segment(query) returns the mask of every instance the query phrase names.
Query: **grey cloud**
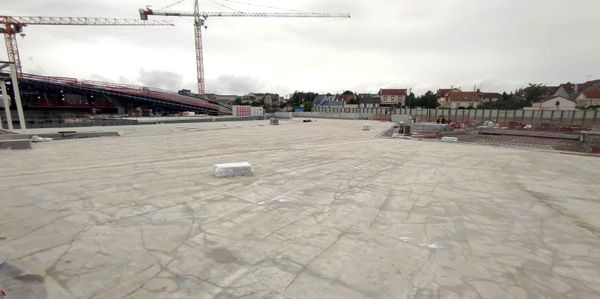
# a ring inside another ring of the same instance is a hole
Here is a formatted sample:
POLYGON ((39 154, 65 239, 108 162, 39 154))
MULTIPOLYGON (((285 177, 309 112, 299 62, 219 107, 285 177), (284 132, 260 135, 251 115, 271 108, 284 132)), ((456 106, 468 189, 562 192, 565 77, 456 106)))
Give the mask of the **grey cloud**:
POLYGON ((140 69, 139 74, 137 80, 144 86, 164 89, 174 91, 181 89, 183 82, 183 78, 181 74, 173 73, 175 72, 156 70, 150 70, 140 69))
POLYGON ((230 94, 244 94, 252 92, 264 92, 267 86, 266 82, 249 76, 242 76, 227 74, 219 76, 217 79, 211 79, 207 81, 207 86, 209 86, 209 90, 219 93, 230 94))
MULTIPOLYGON (((531 82, 554 84, 567 81, 583 81, 587 75, 600 76, 600 39, 595 38, 595 28, 600 28, 600 18, 596 17, 600 6, 599 0, 573 0, 567 1, 523 0, 369 0, 298 0, 288 4, 270 0, 260 0, 262 4, 295 8, 302 11, 351 12, 353 16, 351 20, 309 19, 281 19, 211 18, 204 36, 207 74, 216 78, 207 82, 208 91, 243 93, 284 86, 291 91, 298 88, 370 90, 385 82, 390 87, 396 86, 433 89, 453 85, 470 86, 483 82, 483 89, 511 90, 531 82), (327 71, 335 68, 335 74, 327 71)), ((190 55, 189 65, 179 59, 176 65, 163 67, 178 72, 184 85, 193 80, 195 74, 190 66, 193 62, 193 36, 190 18, 155 17, 155 19, 173 19, 178 25, 173 28, 91 28, 48 26, 38 31, 32 25, 25 30, 33 36, 48 35, 47 39, 40 39, 26 53, 36 57, 36 52, 68 42, 74 47, 84 43, 105 47, 123 47, 123 56, 134 55, 145 48, 156 51, 157 60, 164 61, 190 55)), ((106 0, 77 1, 73 0, 30 0, 2 3, 4 14, 35 15, 107 16, 137 18, 137 9, 149 2, 156 9, 173 2, 168 0, 136 1, 106 0)), ((222 10, 226 9, 202 0, 205 10, 222 10)), ((116 79, 122 74, 117 69, 100 75, 116 79)), ((176 9, 192 9, 188 1, 176 9)), ((56 60, 64 60, 67 65, 70 58, 57 56, 56 60)), ((58 73, 53 69, 47 68, 48 73, 58 73)), ((39 61, 40 67, 46 67, 43 61, 39 61)))
POLYGON ((110 82, 112 81, 108 78, 104 76, 97 74, 92 74, 89 76, 90 80, 105 82, 110 82))

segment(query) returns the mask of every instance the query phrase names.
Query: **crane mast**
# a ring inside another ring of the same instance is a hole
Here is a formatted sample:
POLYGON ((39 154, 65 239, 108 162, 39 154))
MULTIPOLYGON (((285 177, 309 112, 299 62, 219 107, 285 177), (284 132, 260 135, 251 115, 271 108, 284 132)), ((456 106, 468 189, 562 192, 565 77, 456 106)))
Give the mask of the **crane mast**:
POLYGON ((33 16, 0 16, 0 32, 4 35, 9 62, 14 63, 18 76, 22 75, 22 66, 19 53, 16 36, 17 33, 23 35, 23 28, 29 25, 66 25, 89 26, 173 26, 173 23, 165 20, 161 21, 149 21, 133 19, 105 18, 75 17, 55 17, 33 16))
POLYGON ((202 33, 202 26, 204 26, 206 17, 200 17, 198 1, 195 1, 194 10, 194 21, 195 43, 197 72, 198 88, 198 94, 205 94, 205 84, 204 71, 203 56, 202 33))
POLYGON ((313 13, 309 12, 295 13, 286 12, 280 13, 256 12, 201 12, 199 8, 198 0, 194 2, 194 12, 161 10, 154 10, 148 7, 139 10, 141 20, 148 20, 148 15, 187 17, 194 17, 194 25, 196 56, 198 92, 200 96, 206 94, 205 85, 202 42, 202 28, 205 24, 207 17, 256 17, 279 18, 351 18, 350 14, 346 13, 313 13))

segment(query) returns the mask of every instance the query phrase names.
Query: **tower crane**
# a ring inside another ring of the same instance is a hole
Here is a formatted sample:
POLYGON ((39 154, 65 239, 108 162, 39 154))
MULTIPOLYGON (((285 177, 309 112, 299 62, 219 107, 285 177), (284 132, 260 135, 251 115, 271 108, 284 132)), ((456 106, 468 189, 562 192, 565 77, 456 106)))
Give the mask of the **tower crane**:
POLYGON ((198 90, 199 95, 205 95, 205 83, 203 57, 202 34, 202 27, 205 27, 205 23, 208 17, 257 17, 280 18, 351 18, 350 14, 346 13, 310 13, 312 12, 296 13, 286 12, 280 13, 258 12, 201 12, 199 8, 198 0, 195 0, 193 12, 179 11, 154 10, 149 7, 139 10, 141 20, 148 20, 148 15, 187 17, 194 17, 194 23, 195 40, 198 90))
POLYGON ((0 16, 0 33, 4 34, 9 62, 14 63, 18 76, 22 75, 22 67, 19 55, 16 36, 17 33, 24 37, 23 28, 29 25, 67 25, 90 26, 173 26, 174 24, 169 21, 146 21, 134 19, 101 18, 79 17, 52 17, 30 16, 0 16))

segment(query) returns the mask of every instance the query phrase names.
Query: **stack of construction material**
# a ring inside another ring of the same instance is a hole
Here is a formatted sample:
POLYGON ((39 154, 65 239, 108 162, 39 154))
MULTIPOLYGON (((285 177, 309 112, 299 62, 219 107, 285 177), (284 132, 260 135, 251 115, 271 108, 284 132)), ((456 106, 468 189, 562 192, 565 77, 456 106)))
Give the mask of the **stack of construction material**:
POLYGON ((454 137, 443 137, 442 136, 441 141, 448 142, 458 142, 458 138, 454 137))
POLYGON ((238 162, 234 163, 214 164, 214 175, 217 177, 224 177, 247 176, 253 176, 253 168, 249 162, 238 162))

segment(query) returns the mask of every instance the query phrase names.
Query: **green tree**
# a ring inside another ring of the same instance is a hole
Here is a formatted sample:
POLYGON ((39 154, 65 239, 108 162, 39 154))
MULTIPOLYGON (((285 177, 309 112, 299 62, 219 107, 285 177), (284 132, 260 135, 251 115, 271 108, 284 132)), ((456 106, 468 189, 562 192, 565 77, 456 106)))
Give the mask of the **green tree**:
POLYGON ((297 107, 303 106, 303 103, 308 101, 312 103, 314 99, 318 94, 313 92, 306 92, 296 91, 290 98, 290 102, 289 100, 290 105, 297 107))
POLYGON ((405 106, 410 108, 414 108, 417 107, 417 103, 415 95, 413 92, 410 92, 408 96, 406 97, 405 106))
POLYGON ((477 106, 478 109, 501 109, 508 110, 521 109, 526 106, 526 102, 515 97, 512 93, 508 95, 505 91, 499 100, 495 102, 488 102, 482 103, 477 106))
POLYGON ((303 103, 303 108, 305 112, 308 112, 312 111, 312 101, 307 101, 303 103))
POLYGON ((439 102, 438 101, 438 95, 431 91, 427 91, 426 93, 416 99, 416 107, 421 107, 425 108, 434 109, 440 106, 439 102))
POLYGON ((523 97, 525 102, 526 102, 525 106, 529 106, 534 102, 539 99, 543 97, 545 91, 543 86, 540 84, 535 84, 529 83, 529 86, 524 89, 523 92, 523 97))

